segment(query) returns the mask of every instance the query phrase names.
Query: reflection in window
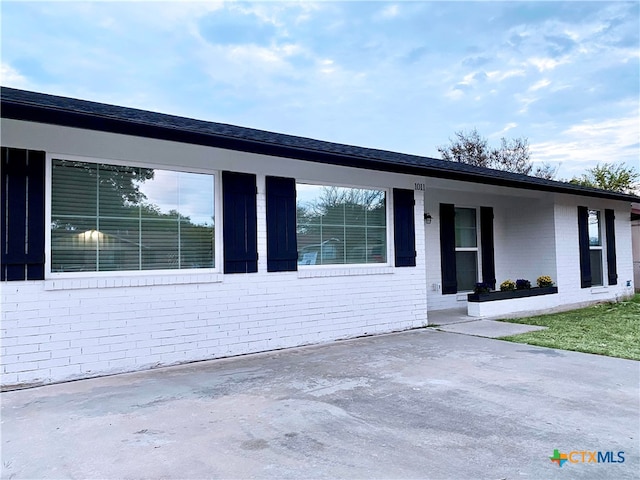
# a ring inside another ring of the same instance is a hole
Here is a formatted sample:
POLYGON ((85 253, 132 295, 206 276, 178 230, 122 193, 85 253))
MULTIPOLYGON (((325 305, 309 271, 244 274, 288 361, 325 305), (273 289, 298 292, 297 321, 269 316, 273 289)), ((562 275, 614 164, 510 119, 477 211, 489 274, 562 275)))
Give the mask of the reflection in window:
POLYGON ((589 210, 588 221, 588 225, 590 252, 590 258, 592 282, 592 286, 598 286, 603 285, 603 263, 602 246, 601 223, 601 212, 596 210, 589 210))
POLYGON ((214 267, 214 179, 212 175, 61 160, 52 160, 52 272, 87 271, 111 271, 209 268, 214 267))
POLYGON ((300 265, 350 264, 383 263, 387 262, 386 231, 386 191, 378 190, 297 184, 297 227, 298 261, 300 265))
POLYGON ((473 290, 477 281, 478 275, 478 254, 477 231, 477 212, 475 208, 455 208, 455 228, 456 262, 456 275, 458 291, 466 291, 473 290))

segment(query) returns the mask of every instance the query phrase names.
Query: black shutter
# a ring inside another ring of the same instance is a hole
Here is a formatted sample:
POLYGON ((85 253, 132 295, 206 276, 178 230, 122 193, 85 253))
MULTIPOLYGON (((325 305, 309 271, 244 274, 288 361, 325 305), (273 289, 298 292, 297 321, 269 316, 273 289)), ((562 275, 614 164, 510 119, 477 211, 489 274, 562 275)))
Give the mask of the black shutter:
POLYGON ((578 224, 579 246, 580 273, 581 281, 581 288, 586 288, 591 287, 592 283, 589 242, 588 221, 589 212, 587 207, 582 206, 578 206, 578 224))
POLYGON ((495 271, 494 242, 494 235, 493 224, 494 216, 492 207, 480 207, 480 222, 482 269, 482 274, 483 282, 489 284, 493 290, 496 284, 495 271))
POLYGON ((411 267, 416 265, 415 232, 414 205, 415 207, 414 191, 403 189, 393 189, 394 217, 394 235, 395 267, 411 267))
POLYGON ((256 176, 251 174, 228 172, 224 171, 222 175, 223 197, 223 211, 224 273, 248 273, 257 272, 257 225, 256 202, 256 176))
POLYGON ((616 285, 618 277, 617 272, 616 257, 615 234, 615 224, 614 226, 615 217, 614 210, 609 209, 605 209, 605 222, 607 263, 608 271, 608 285, 616 285))
POLYGON ((455 206, 452 204, 440 204, 440 239, 441 261, 442 285, 442 294, 453 294, 457 293, 457 284, 455 244, 455 206))
POLYGON ((296 188, 295 179, 266 176, 266 212, 267 234, 267 268, 268 272, 285 271, 297 271, 296 208, 296 188))
POLYGON ((0 246, 2 246, 0 272, 0 279, 9 281, 22 280, 44 280, 45 246, 45 202, 44 198, 45 180, 45 152, 2 147, 1 152, 1 211, 0 246))

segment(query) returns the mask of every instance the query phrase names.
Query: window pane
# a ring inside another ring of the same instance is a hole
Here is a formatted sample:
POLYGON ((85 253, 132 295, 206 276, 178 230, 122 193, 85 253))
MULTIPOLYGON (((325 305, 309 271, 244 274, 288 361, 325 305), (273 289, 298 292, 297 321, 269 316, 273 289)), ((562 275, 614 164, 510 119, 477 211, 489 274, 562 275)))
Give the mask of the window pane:
POLYGON ((477 247, 476 219, 476 210, 468 208, 455 208, 455 233, 456 247, 477 247))
POLYGON ((101 234, 101 241, 99 247, 98 271, 106 271, 137 270, 140 268, 140 248, 139 223, 138 219, 112 219, 106 218, 100 220, 99 230, 101 234))
POLYGON ((345 204, 345 224, 351 226, 364 226, 366 222, 366 207, 362 205, 356 204, 345 204))
POLYGON ((381 263, 386 262, 386 200, 385 191, 340 187, 297 184, 297 237, 300 265, 381 263))
POLYGON ((320 219, 321 224, 325 225, 336 226, 341 226, 345 225, 345 205, 342 203, 334 203, 326 203, 323 207, 322 215, 320 219))
POLYGON ((108 165, 98 165, 99 188, 98 215, 103 216, 122 218, 138 218, 141 195, 137 187, 136 179, 139 175, 139 169, 136 167, 128 167, 108 165))
POLYGON ((381 198, 377 199, 371 204, 367 210, 367 219, 366 224, 369 226, 386 226, 386 208, 384 195, 381 195, 381 198))
POLYGON ((208 175, 180 172, 178 177, 179 193, 179 206, 178 210, 183 221, 187 221, 194 225, 204 225, 212 227, 214 218, 214 180, 212 176, 208 175))
POLYGON ((180 221, 180 251, 181 257, 180 268, 212 268, 214 265, 213 259, 214 259, 213 251, 214 247, 214 231, 213 226, 201 225, 196 225, 187 221, 180 221))
POLYGON ((367 263, 367 248, 366 229, 363 227, 347 227, 346 230, 345 241, 346 259, 346 263, 367 263))
POLYGON ((97 165, 83 162, 74 162, 54 159, 52 163, 52 191, 57 192, 52 197, 52 215, 79 216, 84 217, 97 215, 97 165))
POLYGON ((298 263, 301 265, 314 265, 320 263, 319 254, 321 239, 321 228, 319 225, 309 224, 297 224, 297 242, 299 254, 298 263))
POLYGON ((322 231, 322 240, 319 246, 319 264, 341 264, 345 263, 345 230, 343 226, 323 226, 322 231))
POLYGON ((52 272, 60 272, 96 271, 98 240, 99 235, 95 218, 57 217, 52 220, 51 240, 52 246, 52 272))
POLYGON ((592 285, 595 286, 603 285, 603 275, 602 254, 602 250, 598 249, 599 250, 591 250, 590 253, 591 273, 592 277, 592 285))
POLYGON ((145 206, 141 211, 142 217, 147 218, 178 218, 178 198, 179 194, 178 177, 178 172, 159 170, 151 170, 149 175, 136 181, 140 192, 143 196, 143 202, 145 206))
POLYGON ((590 210, 589 213, 588 222, 589 242, 591 246, 601 246, 602 244, 600 222, 600 212, 598 211, 590 210))
POLYGON ((382 227, 369 227, 367 230, 367 256, 366 263, 384 263, 387 261, 386 252, 386 229, 382 227))
POLYGON ((178 222, 170 219, 142 220, 141 248, 142 252, 142 270, 167 269, 175 269, 179 268, 178 250, 178 222))
POLYGON ((52 181, 52 271, 113 271, 151 269, 210 268, 214 266, 214 175, 199 174, 133 167, 53 160, 52 181))
POLYGON ((477 281, 477 252, 473 251, 468 252, 464 251, 456 252, 457 283, 458 291, 468 291, 473 290, 477 281))

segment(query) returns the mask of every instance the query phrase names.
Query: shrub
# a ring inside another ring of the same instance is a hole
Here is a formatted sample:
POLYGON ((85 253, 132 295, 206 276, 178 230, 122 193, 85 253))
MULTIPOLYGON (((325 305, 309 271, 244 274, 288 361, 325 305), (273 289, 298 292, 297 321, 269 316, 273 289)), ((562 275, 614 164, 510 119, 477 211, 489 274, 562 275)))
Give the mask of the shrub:
POLYGON ((483 282, 479 283, 476 283, 474 289, 474 293, 476 294, 489 293, 491 290, 491 285, 487 283, 483 282))
POLYGON ((500 288, 501 291, 512 291, 516 289, 516 284, 513 280, 508 279, 501 283, 500 288))
POLYGON ((530 289, 531 287, 531 283, 529 280, 523 279, 517 279, 516 282, 516 288, 517 290, 521 290, 530 289))
POLYGON ((553 286, 553 281, 550 276, 541 276, 537 278, 537 283, 538 287, 542 288, 545 287, 549 287, 553 286))

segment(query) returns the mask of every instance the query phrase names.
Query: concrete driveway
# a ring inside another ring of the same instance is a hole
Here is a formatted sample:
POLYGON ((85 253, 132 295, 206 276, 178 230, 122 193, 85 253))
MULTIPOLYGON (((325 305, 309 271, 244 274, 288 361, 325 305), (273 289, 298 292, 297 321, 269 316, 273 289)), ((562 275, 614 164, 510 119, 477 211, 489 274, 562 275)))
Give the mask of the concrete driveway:
POLYGON ((164 369, 2 393, 2 478, 321 478, 572 479, 639 478, 639 362, 509 343, 492 339, 425 329, 164 369), (624 463, 566 463, 561 467, 549 460, 556 448, 561 453, 601 451, 604 459, 620 459, 617 452, 623 452, 624 463))

